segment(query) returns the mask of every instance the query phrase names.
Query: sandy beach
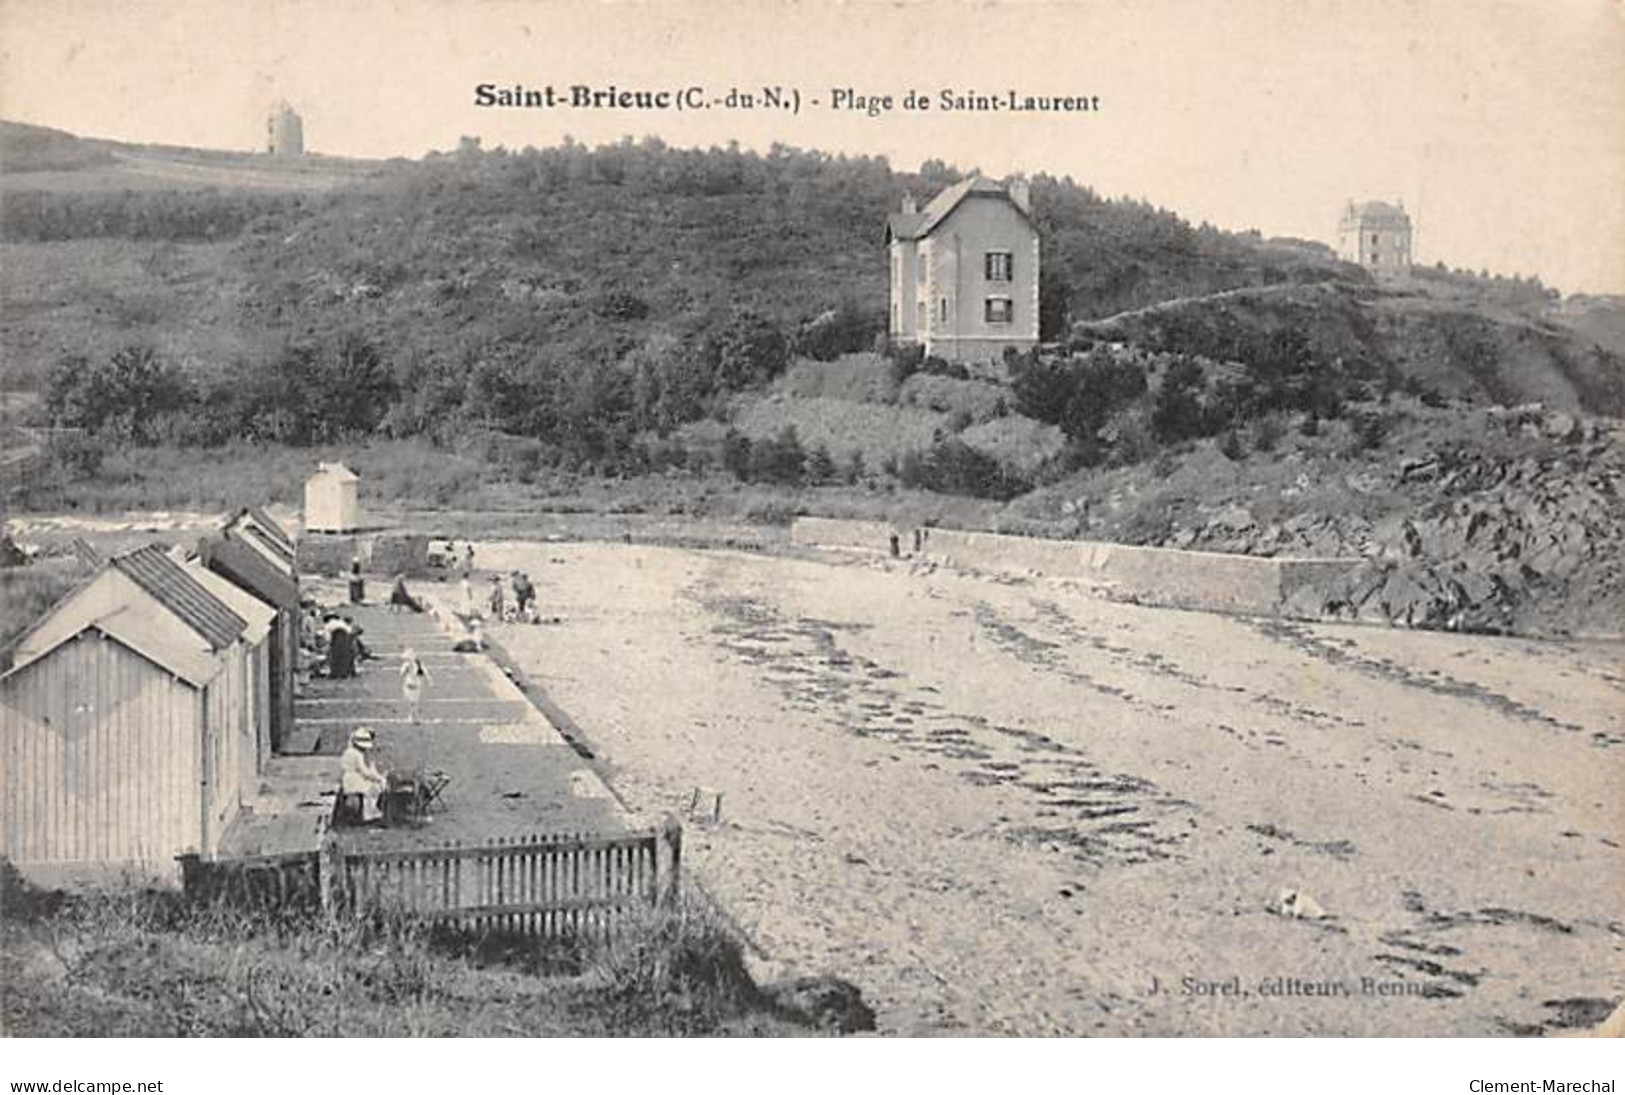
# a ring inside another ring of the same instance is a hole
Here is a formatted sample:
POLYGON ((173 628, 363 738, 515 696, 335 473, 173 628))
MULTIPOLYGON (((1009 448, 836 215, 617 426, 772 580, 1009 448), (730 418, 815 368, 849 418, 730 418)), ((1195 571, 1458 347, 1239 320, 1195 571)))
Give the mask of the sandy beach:
POLYGON ((686 812, 697 787, 722 794, 721 820, 688 820, 688 863, 749 935, 761 973, 831 973, 859 984, 890 1034, 1494 1035, 1543 1032, 1600 1018, 1625 991, 1625 816, 1625 661, 1619 648, 1256 620, 1111 603, 1055 581, 979 578, 887 560, 809 560, 621 545, 481 544, 481 566, 528 569, 552 625, 492 628, 492 635, 587 735, 619 792, 638 810, 686 812))

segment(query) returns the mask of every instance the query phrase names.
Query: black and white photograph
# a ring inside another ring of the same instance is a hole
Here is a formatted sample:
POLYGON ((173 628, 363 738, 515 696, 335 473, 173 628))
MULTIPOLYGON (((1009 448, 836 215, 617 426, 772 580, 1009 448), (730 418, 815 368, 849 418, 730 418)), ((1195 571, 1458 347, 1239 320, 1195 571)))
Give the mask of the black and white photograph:
MULTIPOLYGON (((1584 1047, 1625 1028, 1625 8, 1613 0, 1157 0, 824 2, 0 0, 0 1032, 16 1048, 38 1039, 1073 1039, 1191 1039, 1562 1039, 1516 1075, 1459 1059, 1447 1090, 1613 1091, 1620 1071, 1584 1047)), ((101 1066, 91 1086, 11 1090, 219 1091, 171 1051, 172 1084, 101 1066)), ((49 1069, 0 1079, 70 1081, 78 1053, 59 1049, 49 1069)), ((334 1055, 322 1087, 367 1084, 361 1065, 334 1055)), ((1251 1090, 1345 1090, 1267 1071, 1251 1090)))

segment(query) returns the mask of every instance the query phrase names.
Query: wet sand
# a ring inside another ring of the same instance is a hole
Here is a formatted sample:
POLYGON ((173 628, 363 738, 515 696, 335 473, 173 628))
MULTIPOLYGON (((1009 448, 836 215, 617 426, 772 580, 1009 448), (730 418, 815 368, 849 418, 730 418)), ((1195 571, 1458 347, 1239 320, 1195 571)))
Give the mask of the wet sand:
POLYGON ((1625 649, 1264 621, 1108 603, 1059 582, 983 579, 889 561, 823 562, 632 545, 480 544, 481 566, 527 568, 555 625, 491 629, 519 665, 585 731, 620 793, 638 810, 685 812, 696 787, 723 794, 722 820, 688 822, 687 862, 751 937, 762 973, 835 973, 860 985, 888 1033, 1493 1035, 1550 1031, 1602 1018, 1625 991, 1625 649), (1307 894, 1324 918, 1282 916, 1283 890, 1307 894))

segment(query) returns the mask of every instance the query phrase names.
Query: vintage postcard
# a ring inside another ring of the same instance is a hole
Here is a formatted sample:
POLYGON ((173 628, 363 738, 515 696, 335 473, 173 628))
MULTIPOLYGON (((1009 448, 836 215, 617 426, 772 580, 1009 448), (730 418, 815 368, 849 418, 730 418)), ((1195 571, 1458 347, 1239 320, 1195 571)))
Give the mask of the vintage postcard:
POLYGON ((1279 1036, 1530 1037, 1625 1034, 1625 9, 1610 0, 661 2, 0 2, 0 997, 7 1036, 1279 1036))

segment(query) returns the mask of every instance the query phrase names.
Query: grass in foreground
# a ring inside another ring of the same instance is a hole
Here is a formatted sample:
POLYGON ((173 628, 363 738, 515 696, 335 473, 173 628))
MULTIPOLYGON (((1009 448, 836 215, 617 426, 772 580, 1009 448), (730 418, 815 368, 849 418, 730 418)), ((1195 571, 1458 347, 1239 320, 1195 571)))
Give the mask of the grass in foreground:
POLYGON ((785 1015, 750 979, 737 944, 715 911, 692 897, 670 914, 651 912, 616 945, 564 951, 437 936, 420 923, 402 919, 370 923, 189 907, 177 896, 149 893, 105 893, 69 898, 30 891, 12 881, 0 925, 0 1032, 8 1036, 257 1037, 805 1035, 812 1032, 785 1015))

